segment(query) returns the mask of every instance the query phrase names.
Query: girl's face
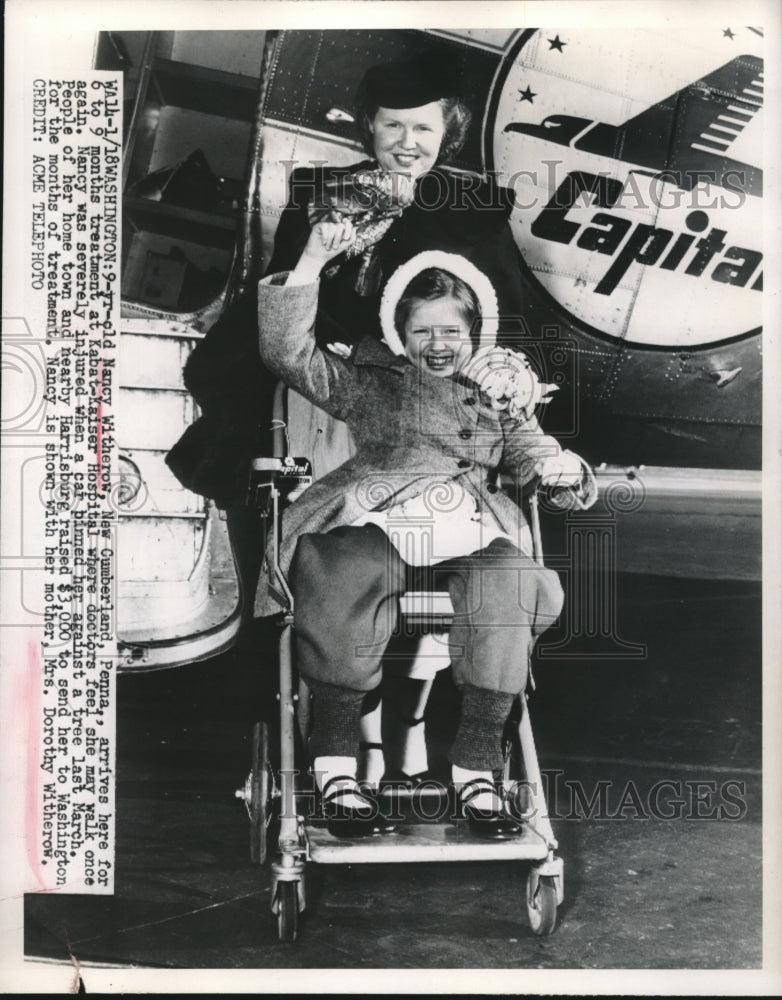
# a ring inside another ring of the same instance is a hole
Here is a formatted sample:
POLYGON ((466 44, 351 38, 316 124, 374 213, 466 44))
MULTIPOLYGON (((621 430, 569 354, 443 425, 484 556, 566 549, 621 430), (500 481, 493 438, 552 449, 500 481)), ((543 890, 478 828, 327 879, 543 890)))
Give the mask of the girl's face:
POLYGON ((369 127, 373 136, 375 157, 380 167, 389 171, 405 173, 416 179, 431 169, 435 164, 445 132, 442 107, 439 102, 435 101, 417 108, 395 110, 379 107, 369 127))
POLYGON ((421 370, 438 377, 448 377, 460 369, 472 355, 472 343, 469 330, 459 303, 450 297, 431 300, 415 299, 403 331, 406 356, 421 370))

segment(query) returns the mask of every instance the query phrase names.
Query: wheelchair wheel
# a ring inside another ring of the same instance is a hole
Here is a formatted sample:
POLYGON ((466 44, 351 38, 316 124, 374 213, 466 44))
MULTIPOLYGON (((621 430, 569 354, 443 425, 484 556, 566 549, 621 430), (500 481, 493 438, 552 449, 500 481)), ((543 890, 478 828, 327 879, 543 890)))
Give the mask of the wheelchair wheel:
POLYGON ((554 878, 550 876, 538 876, 531 870, 527 880, 527 909, 530 926, 535 936, 543 936, 550 935, 555 928, 557 913, 557 894, 554 878))
POLYGON ((257 722, 253 730, 251 771, 250 782, 250 799, 249 808, 251 824, 251 842, 250 847, 251 861, 255 864, 264 865, 267 855, 267 829, 269 820, 270 788, 269 740, 267 723, 257 722))
POLYGON ((290 944, 296 940, 298 932, 299 910, 298 887, 297 883, 293 881, 279 881, 277 887, 277 917, 278 941, 290 944))

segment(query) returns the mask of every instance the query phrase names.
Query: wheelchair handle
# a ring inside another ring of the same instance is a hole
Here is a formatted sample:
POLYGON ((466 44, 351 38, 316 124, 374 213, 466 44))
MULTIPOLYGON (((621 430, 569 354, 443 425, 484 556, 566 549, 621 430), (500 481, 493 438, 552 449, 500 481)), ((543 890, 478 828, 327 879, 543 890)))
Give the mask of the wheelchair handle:
POLYGON ((293 613, 294 599, 280 563, 280 541, 281 505, 290 502, 313 482, 312 465, 307 459, 286 456, 281 458, 255 458, 252 463, 249 493, 249 502, 263 512, 264 517, 272 514, 272 567, 275 583, 279 586, 289 615, 293 613))

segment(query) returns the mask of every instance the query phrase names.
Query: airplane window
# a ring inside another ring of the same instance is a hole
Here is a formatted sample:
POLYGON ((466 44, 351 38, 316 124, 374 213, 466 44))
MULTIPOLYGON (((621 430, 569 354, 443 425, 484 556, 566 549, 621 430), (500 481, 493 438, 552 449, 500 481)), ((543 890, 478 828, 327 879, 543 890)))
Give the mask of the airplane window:
POLYGON ((95 68, 123 71, 125 94, 122 295, 123 299, 167 312, 195 312, 219 297, 230 271, 239 223, 245 169, 258 93, 265 32, 184 32, 102 32, 99 38, 95 68))

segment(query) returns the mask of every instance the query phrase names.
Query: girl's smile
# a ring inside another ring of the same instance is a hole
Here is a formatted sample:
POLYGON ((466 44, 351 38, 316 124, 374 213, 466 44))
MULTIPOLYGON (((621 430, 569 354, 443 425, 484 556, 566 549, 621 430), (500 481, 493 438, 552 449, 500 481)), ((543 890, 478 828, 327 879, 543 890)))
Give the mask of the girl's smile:
POLYGON ((460 304, 452 298, 440 298, 432 300, 417 300, 410 313, 404 328, 405 353, 409 360, 421 370, 438 377, 447 377, 459 370, 472 355, 472 343, 460 304))

